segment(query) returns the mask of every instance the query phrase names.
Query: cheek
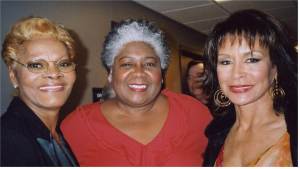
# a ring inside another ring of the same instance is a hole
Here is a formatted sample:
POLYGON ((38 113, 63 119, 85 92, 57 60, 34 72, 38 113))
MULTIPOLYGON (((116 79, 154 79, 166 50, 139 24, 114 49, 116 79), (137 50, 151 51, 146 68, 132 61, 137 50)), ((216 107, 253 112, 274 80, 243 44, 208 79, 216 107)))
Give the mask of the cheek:
POLYGON ((37 79, 39 75, 33 74, 29 72, 22 71, 18 71, 16 74, 16 78, 18 82, 20 87, 33 87, 36 83, 37 79))
POLYGON ((116 70, 112 73, 111 79, 112 83, 117 83, 124 82, 125 77, 126 79, 127 73, 122 71, 116 70))
POLYGON ((217 71, 217 77, 220 85, 225 82, 229 79, 229 72, 224 69, 218 68, 217 71))
POLYGON ((154 82, 161 83, 162 77, 161 71, 160 70, 156 70, 158 71, 155 71, 151 73, 149 73, 151 78, 153 81, 154 82))
POLYGON ((268 80, 266 81, 271 81, 272 83, 273 78, 271 77, 274 77, 272 71, 269 67, 265 66, 263 66, 259 68, 251 68, 253 69, 249 70, 249 73, 251 73, 252 78, 259 82, 262 82, 268 80))
POLYGON ((76 80, 76 72, 70 72, 70 74, 65 75, 65 78, 68 83, 70 83, 70 85, 73 85, 76 80))
POLYGON ((114 70, 111 75, 111 80, 110 84, 111 84, 113 89, 118 92, 120 89, 125 87, 126 85, 126 79, 127 75, 126 75, 127 73, 122 71, 116 70, 114 70))

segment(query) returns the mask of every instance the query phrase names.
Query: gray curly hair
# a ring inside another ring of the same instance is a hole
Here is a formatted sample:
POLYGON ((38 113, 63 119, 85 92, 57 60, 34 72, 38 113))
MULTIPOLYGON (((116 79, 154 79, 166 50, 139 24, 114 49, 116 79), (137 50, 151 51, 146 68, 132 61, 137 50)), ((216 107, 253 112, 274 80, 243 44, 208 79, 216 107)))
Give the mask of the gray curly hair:
POLYGON ((114 27, 112 31, 106 36, 101 55, 101 59, 105 67, 110 70, 114 62, 115 57, 117 56, 124 45, 130 42, 139 41, 144 42, 152 46, 157 55, 160 59, 162 69, 165 70, 167 69, 169 62, 169 58, 170 52, 168 46, 167 46, 165 37, 163 32, 152 23, 145 20, 140 20, 129 19, 122 21, 114 27))

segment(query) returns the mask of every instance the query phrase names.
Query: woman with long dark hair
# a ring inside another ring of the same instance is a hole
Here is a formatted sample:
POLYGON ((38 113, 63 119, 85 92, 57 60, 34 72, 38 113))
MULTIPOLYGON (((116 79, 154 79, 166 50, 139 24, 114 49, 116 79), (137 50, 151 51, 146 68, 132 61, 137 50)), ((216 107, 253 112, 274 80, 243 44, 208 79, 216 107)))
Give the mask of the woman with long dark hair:
POLYGON ((209 143, 205 155, 204 166, 297 166, 297 61, 296 52, 291 44, 284 28, 279 21, 273 17, 259 11, 253 10, 244 10, 232 14, 229 18, 215 26, 212 32, 209 36, 206 45, 205 55, 208 60, 206 67, 208 73, 208 77, 205 83, 205 88, 210 97, 210 105, 216 117, 207 128, 206 133, 209 139, 209 143))

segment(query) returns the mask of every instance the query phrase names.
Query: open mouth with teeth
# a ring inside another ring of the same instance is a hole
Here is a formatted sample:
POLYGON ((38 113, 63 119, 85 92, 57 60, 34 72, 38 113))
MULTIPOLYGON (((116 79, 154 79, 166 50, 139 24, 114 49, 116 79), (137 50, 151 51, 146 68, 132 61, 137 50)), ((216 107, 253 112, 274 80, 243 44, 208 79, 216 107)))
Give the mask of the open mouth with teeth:
POLYGON ((140 91, 138 92, 145 91, 147 89, 147 85, 143 84, 132 84, 128 85, 131 90, 136 91, 140 91))
POLYGON ((40 90, 45 91, 60 91, 64 89, 64 86, 58 85, 56 86, 44 86, 40 87, 40 90))

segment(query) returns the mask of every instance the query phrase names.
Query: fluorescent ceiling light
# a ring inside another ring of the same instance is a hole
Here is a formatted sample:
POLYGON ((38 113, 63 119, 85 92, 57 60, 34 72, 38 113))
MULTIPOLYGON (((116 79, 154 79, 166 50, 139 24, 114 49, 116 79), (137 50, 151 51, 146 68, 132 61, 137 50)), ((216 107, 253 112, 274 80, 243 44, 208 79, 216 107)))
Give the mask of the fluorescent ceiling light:
POLYGON ((232 0, 213 0, 216 2, 221 2, 230 1, 232 0))

